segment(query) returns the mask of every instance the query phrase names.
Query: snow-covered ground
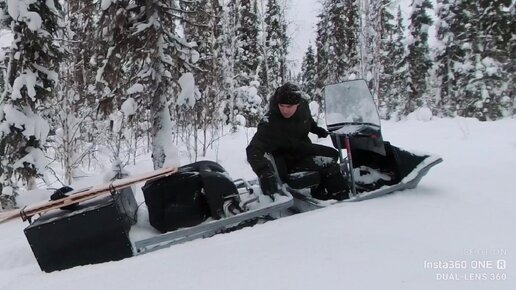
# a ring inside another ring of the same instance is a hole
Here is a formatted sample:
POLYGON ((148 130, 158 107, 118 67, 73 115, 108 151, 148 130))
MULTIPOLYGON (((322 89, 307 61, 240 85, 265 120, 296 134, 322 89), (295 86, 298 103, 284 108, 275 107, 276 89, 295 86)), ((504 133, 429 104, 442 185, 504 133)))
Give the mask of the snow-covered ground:
MULTIPOLYGON (((340 204, 320 210, 291 216, 235 232, 195 241, 120 261, 79 267, 48 274, 41 271, 23 234, 23 228, 28 225, 18 220, 0 224, 0 289, 247 289, 481 289, 516 289, 516 193, 513 182, 516 176, 516 119, 487 122, 461 118, 448 119, 435 119, 425 122, 414 119, 383 123, 384 138, 403 148, 434 153, 443 157, 444 162, 431 170, 417 188, 362 202, 340 204), (453 265, 466 269, 444 269, 453 265)), ((254 178, 253 174, 245 160, 245 147, 254 130, 241 130, 223 138, 217 152, 211 151, 207 158, 218 161, 235 177, 254 178)), ((149 170, 151 166, 150 160, 143 160, 135 167, 128 168, 134 173, 149 170)), ((320 143, 329 144, 330 140, 322 139, 320 143)))

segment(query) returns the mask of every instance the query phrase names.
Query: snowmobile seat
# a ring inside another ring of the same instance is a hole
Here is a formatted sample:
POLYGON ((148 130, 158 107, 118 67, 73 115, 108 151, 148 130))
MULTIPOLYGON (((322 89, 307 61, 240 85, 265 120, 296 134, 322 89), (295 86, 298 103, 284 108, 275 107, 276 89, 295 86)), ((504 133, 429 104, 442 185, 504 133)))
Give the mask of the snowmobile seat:
POLYGON ((287 173, 286 168, 281 161, 277 162, 278 157, 274 157, 272 154, 266 153, 265 156, 271 164, 280 180, 285 183, 292 188, 297 189, 310 188, 318 186, 321 180, 319 172, 315 171, 303 171, 287 173))
POLYGON ((321 180, 321 178, 319 172, 315 171, 303 171, 299 172, 296 172, 288 174, 287 177, 286 183, 291 187, 295 189, 311 188, 314 187, 318 186, 321 180))

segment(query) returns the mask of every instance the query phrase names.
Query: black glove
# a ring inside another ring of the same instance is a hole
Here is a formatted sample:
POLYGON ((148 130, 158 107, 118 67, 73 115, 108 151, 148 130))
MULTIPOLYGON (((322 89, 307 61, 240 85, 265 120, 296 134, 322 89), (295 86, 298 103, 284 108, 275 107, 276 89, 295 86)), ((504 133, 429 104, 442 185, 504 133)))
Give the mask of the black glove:
POLYGON ((317 127, 315 128, 313 133, 314 133, 320 138, 325 138, 329 135, 328 131, 321 127, 317 127))
POLYGON ((263 194, 268 195, 270 196, 279 191, 279 186, 276 175, 271 172, 267 172, 260 175, 259 180, 260 186, 263 194))

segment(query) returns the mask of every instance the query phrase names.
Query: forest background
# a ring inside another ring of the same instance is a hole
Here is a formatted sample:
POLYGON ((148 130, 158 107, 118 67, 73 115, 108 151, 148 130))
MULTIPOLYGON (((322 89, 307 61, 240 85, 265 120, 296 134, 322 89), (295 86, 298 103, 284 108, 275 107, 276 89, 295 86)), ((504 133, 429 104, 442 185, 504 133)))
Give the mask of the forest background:
POLYGON ((514 117, 516 105, 514 94, 515 9, 513 0, 474 1, 470 0, 414 0, 410 2, 393 0, 322 0, 317 4, 314 41, 308 44, 301 60, 292 58, 290 53, 297 42, 292 37, 292 18, 297 8, 314 4, 304 1, 256 0, 0 0, 2 35, 7 34, 12 40, 0 55, 0 204, 3 209, 16 207, 16 197, 20 192, 41 186, 56 187, 72 183, 74 178, 96 169, 107 162, 119 170, 146 154, 151 154, 154 168, 178 163, 178 145, 184 146, 191 162, 206 155, 208 148, 216 147, 220 138, 235 131, 237 127, 255 127, 267 110, 267 101, 278 86, 287 81, 299 82, 310 102, 314 117, 324 118, 323 89, 325 85, 362 77, 367 81, 384 120, 400 120, 417 110, 439 117, 470 117, 485 121, 514 117))

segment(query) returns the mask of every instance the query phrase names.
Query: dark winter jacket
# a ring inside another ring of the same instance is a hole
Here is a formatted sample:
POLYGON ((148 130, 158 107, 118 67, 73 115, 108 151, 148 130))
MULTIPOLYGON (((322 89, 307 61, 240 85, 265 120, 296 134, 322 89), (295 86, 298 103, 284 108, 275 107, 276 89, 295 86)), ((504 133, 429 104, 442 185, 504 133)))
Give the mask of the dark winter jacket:
POLYGON ((270 106, 268 112, 258 125, 257 130, 246 150, 248 161, 255 173, 260 176, 273 170, 270 163, 263 155, 267 152, 275 156, 279 155, 288 160, 299 160, 305 157, 313 155, 319 155, 328 156, 329 153, 333 156, 334 152, 318 152, 322 146, 314 146, 308 136, 309 132, 320 135, 326 132, 323 128, 319 128, 311 116, 307 100, 302 99, 294 115, 287 119, 282 116, 278 106, 277 96, 275 94, 270 101, 270 106))

